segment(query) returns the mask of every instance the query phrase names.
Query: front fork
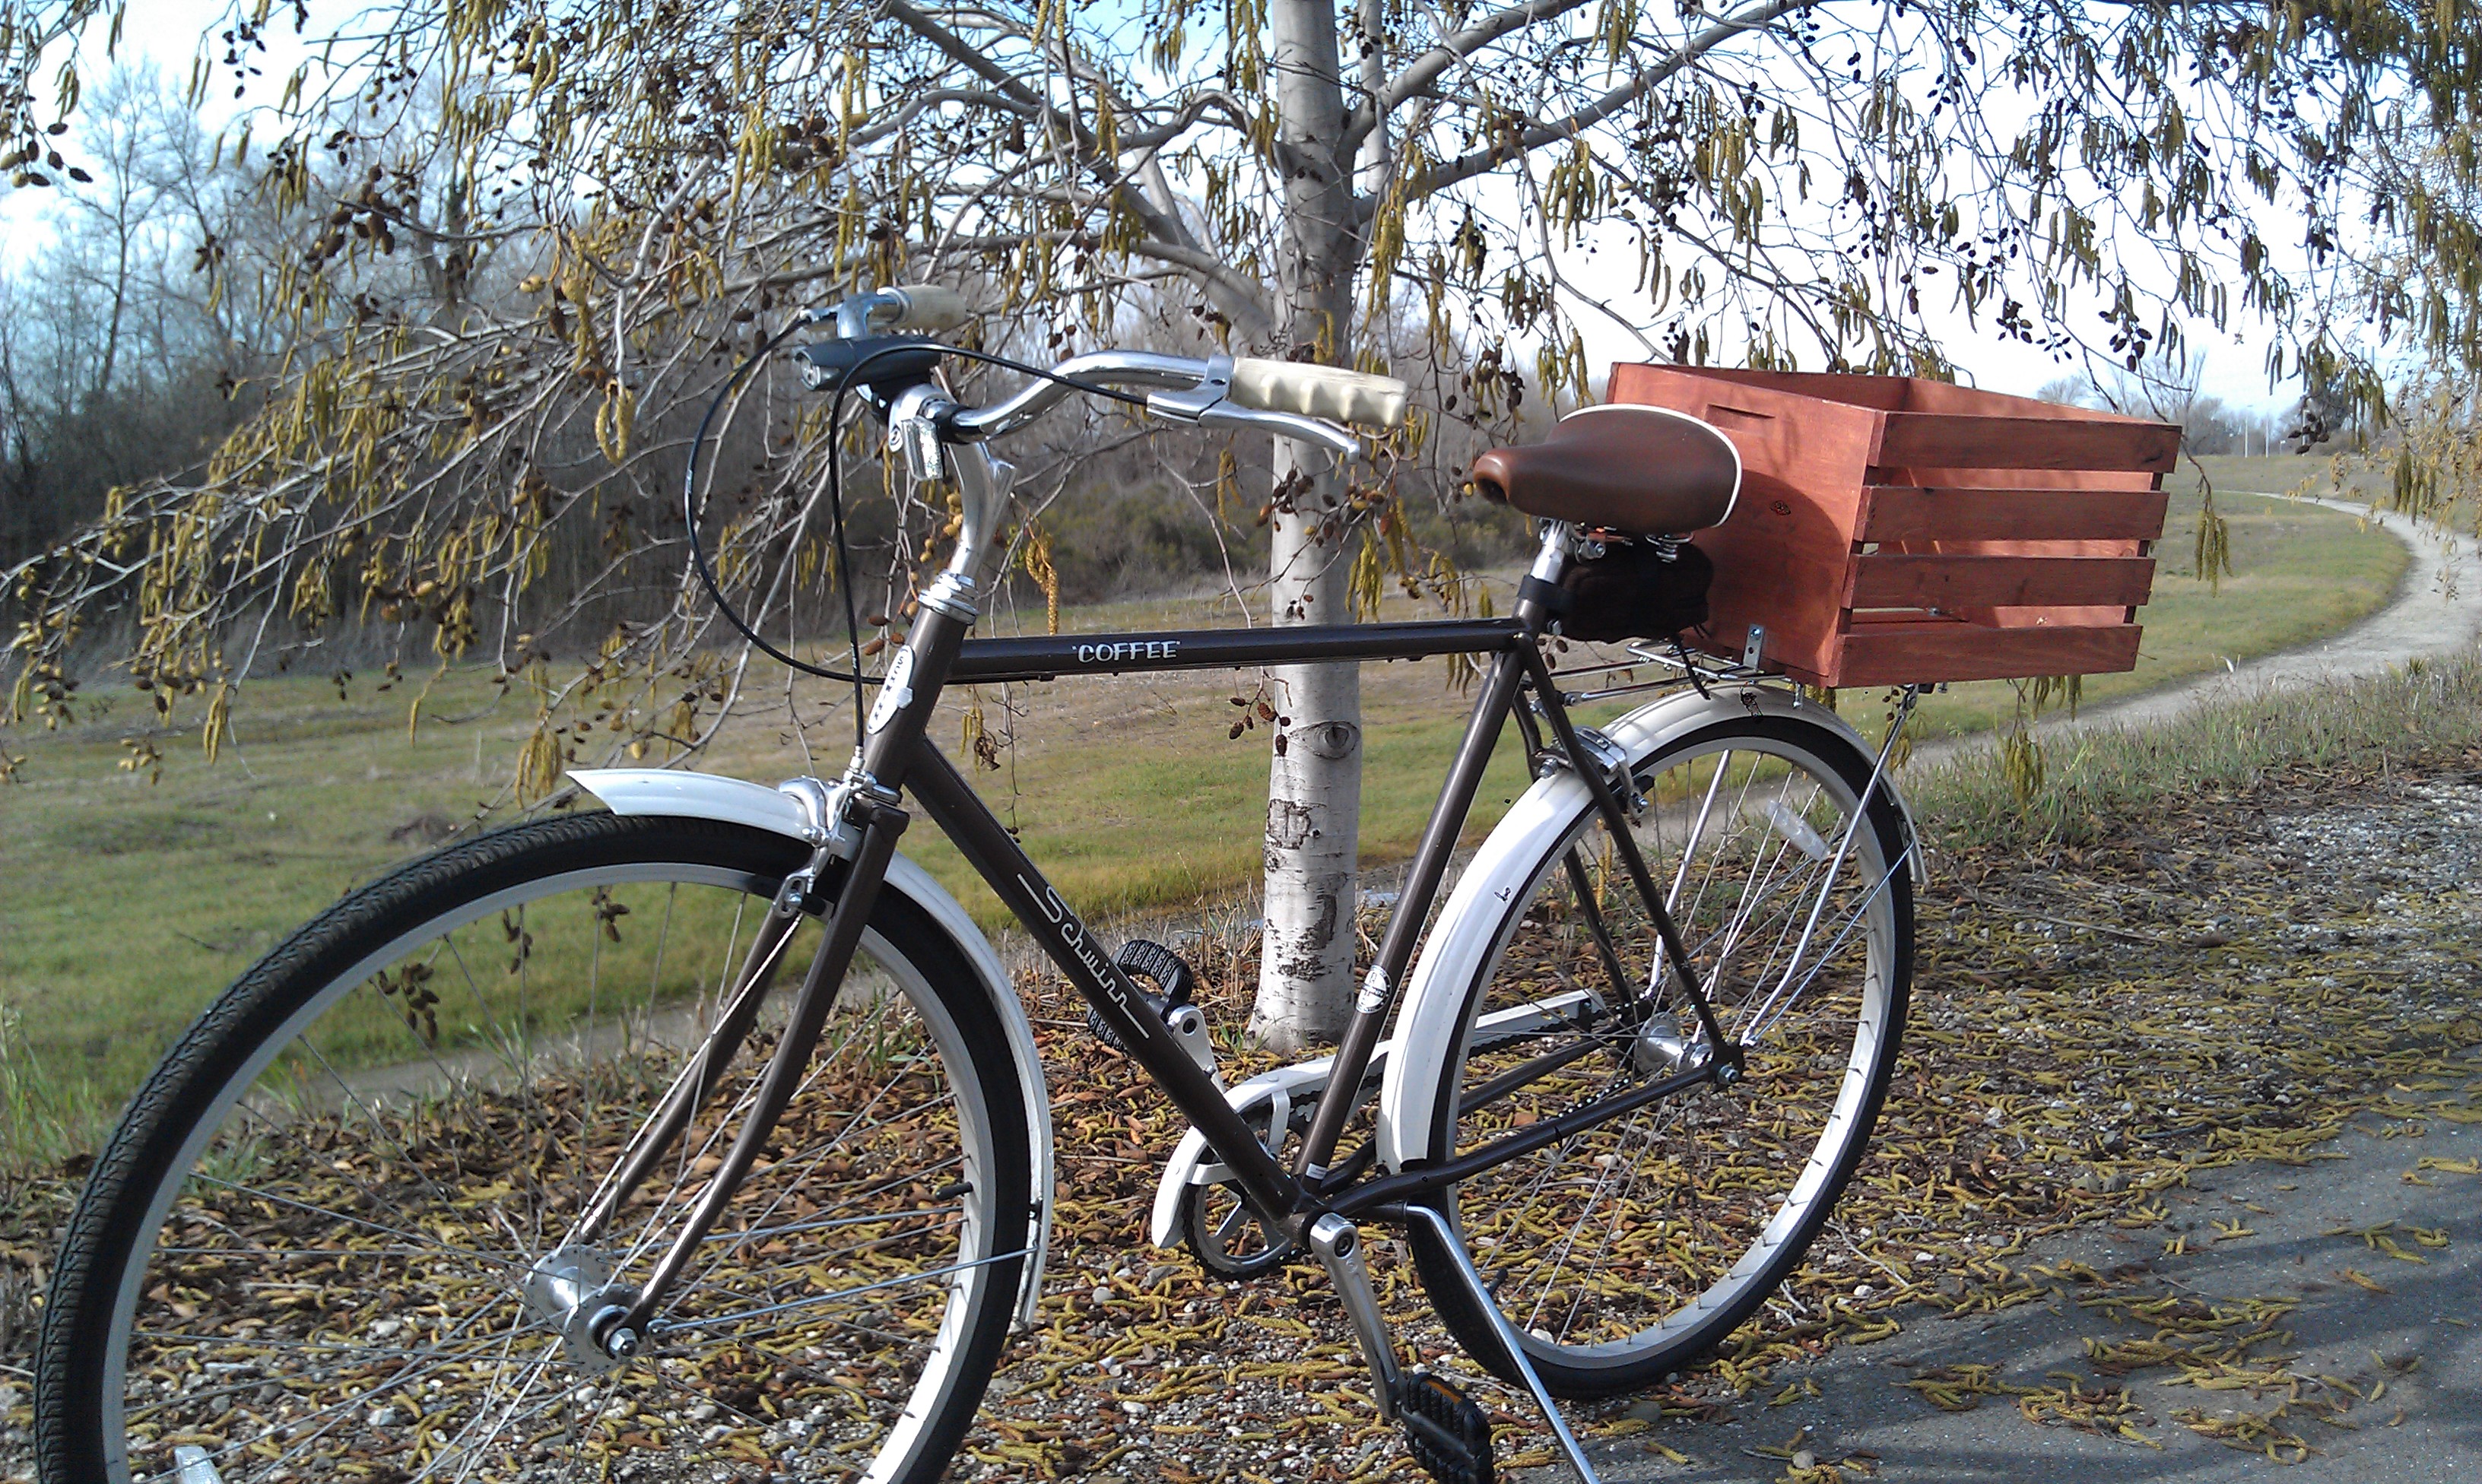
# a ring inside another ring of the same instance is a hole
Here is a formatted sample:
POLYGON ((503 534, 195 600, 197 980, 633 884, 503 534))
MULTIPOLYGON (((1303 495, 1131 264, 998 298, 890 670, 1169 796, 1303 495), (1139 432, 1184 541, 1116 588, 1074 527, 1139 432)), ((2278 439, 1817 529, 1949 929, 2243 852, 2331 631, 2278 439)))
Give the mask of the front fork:
MULTIPOLYGON (((974 444, 953 452, 965 514, 950 563, 922 595, 914 630, 888 666, 841 788, 812 798, 813 858, 781 885, 713 1031, 565 1248, 592 1248, 639 1185, 660 1164, 715 1087, 754 1023, 819 875, 834 854, 848 859, 818 945, 735 1139, 664 1254, 640 1287, 610 1285, 584 1296, 572 1313, 584 1321, 570 1326, 587 1348, 621 1360, 640 1350, 653 1318, 753 1167, 797 1091, 866 928, 909 817, 900 793, 945 677, 974 619, 979 581, 994 555, 991 538, 1010 497, 1014 468, 974 444)), ((901 403, 896 410, 909 425, 929 418, 929 410, 901 403)))
MULTIPOLYGON (((654 1317, 758 1158, 799 1088, 839 989, 856 955, 909 815, 893 801, 872 793, 848 793, 843 820, 858 828, 858 842, 788 1018, 736 1135, 664 1255, 638 1288, 614 1287, 586 1297, 585 1342, 609 1357, 624 1360, 638 1352, 654 1317)), ((738 985, 700 1054, 584 1222, 575 1242, 593 1244, 641 1182, 664 1159, 747 1036, 802 915, 810 872, 788 878, 751 950, 738 985)))

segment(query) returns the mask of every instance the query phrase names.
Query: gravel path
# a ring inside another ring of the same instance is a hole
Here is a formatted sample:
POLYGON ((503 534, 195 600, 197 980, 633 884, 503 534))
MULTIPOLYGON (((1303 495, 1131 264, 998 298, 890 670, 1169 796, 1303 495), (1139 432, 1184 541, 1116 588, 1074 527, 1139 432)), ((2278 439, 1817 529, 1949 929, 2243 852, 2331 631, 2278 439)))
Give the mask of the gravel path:
MULTIPOLYGON (((2082 709, 2075 718, 2056 715, 2036 728, 2044 734, 2111 726, 2135 728, 2160 722, 2206 704, 2269 689, 2293 688, 2336 678, 2370 675, 2416 659, 2432 659, 2461 652, 2482 638, 2482 560, 2469 546, 2446 539, 2404 515, 2373 511, 2358 502, 2315 498, 2310 502, 2370 521, 2404 542, 2413 558, 2389 604, 2344 632, 2317 643, 2238 664, 2222 674, 2209 674, 2115 702, 2082 709)), ((1916 763, 1951 756, 1988 739, 1984 737, 1916 749, 1916 763)))
MULTIPOLYGON (((2304 799, 2269 790, 2270 812, 2218 833, 2203 816, 2146 824, 2210 868, 2183 909, 2212 931, 2189 937, 2187 989, 2152 978, 2143 946, 2070 932, 2079 989, 2116 1020, 2180 1025, 2192 1058, 2152 1106, 2143 1094, 2101 1114, 2153 1167, 2100 1163, 2073 1189, 2130 1179, 2143 1197, 2006 1251, 1886 1312, 1894 1333, 1780 1367, 1706 1421, 1640 1406, 1647 1430, 1593 1445, 1606 1480, 2112 1484, 2126 1480, 2453 1481, 2482 1476, 2482 785, 2470 774, 2382 783, 2363 778, 2304 799), (2280 1137, 2284 1129, 2328 1134, 2218 1163, 2215 1146, 2280 1137), (2233 1088, 2227 1062, 2280 1053, 2265 1080, 2233 1088), (2234 996, 2278 987, 2229 1022, 2196 1018, 2234 996)), ((2131 924, 2139 884, 2108 870, 2076 873, 2068 887, 2099 921, 2167 938, 2160 926, 2131 924)), ((2121 1065, 2130 1049, 2118 1037, 2088 1042, 2087 1067, 2121 1065)), ((2021 904, 2045 890, 2031 873, 1982 887, 2021 904)))

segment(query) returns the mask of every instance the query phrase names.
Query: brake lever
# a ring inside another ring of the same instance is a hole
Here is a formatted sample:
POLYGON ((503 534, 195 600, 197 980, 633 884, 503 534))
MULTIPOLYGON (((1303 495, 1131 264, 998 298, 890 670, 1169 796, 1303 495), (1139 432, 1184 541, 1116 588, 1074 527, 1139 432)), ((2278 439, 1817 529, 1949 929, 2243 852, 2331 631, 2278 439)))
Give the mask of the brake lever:
POLYGON ((1359 437, 1340 428, 1297 414, 1243 408, 1225 402, 1210 406, 1194 419, 1201 427, 1256 430, 1321 446, 1341 456, 1352 456, 1360 448, 1359 437))

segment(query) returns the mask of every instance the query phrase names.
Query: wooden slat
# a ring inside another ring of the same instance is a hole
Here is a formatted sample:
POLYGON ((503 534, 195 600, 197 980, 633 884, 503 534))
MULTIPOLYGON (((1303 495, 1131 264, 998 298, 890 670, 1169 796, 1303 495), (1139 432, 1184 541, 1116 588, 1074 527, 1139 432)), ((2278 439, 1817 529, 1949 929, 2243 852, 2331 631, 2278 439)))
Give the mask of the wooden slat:
POLYGON ((1902 405, 1890 410, 1928 413, 2112 422, 2129 421, 2119 414, 1920 378, 1902 378, 1908 391, 1902 405))
POLYGON ((2156 490, 2038 490, 1880 485, 1870 488, 1858 539, 1866 542, 1942 540, 2082 540, 2115 538, 2159 539, 2164 525, 2168 496, 2156 490))
POLYGON ((2180 430, 2170 425, 2047 418, 1999 417, 1954 414, 1896 412, 1888 414, 1875 464, 1883 468, 1936 467, 1940 468, 2126 469, 2168 472, 2175 463, 2180 430))
POLYGON ((2172 463, 2179 430, 1919 379, 1623 365, 1611 371, 1609 400, 1668 405, 1715 422, 1744 457, 1744 489, 1730 520, 1694 537, 1717 563, 1705 645, 1736 658, 1749 625, 1766 626, 1768 666, 1814 684, 1856 685, 2118 670, 2133 665, 2138 630, 2126 621, 2150 591, 2153 564, 2140 556, 2141 542, 2159 538, 2165 504, 2153 487, 2172 463))
POLYGON ((1943 610, 2057 606, 2136 606, 2148 601, 2154 565, 2152 559, 1892 554, 1882 552, 1855 557, 1846 607, 1856 609, 1938 608, 1943 610))
POLYGON ((1737 447, 1745 463, 1743 488, 1729 520, 1692 538, 1714 560, 1716 575, 1709 592, 1710 631, 1736 656, 1751 623, 1767 627, 1769 652, 1790 665, 1821 669, 1833 662, 1840 625, 1839 599, 1849 579, 1849 561, 1862 496, 1862 470, 1878 438, 1879 411, 1785 392, 1747 378, 1715 378, 1672 368, 1623 365, 1613 369, 1609 396, 1615 403, 1645 402, 1712 418, 1737 447))
MULTIPOLYGON (((1654 367, 1717 385, 1754 388, 1794 396, 1812 402, 1824 402, 1882 411, 1898 411, 1909 405, 1911 397, 1909 378, 1844 374, 1782 372, 1708 367, 1654 367)), ((1626 365, 1614 367, 1615 385, 1622 373, 1631 369, 1626 365)), ((1612 400, 1624 400, 1615 393, 1612 400)))
POLYGON ((1959 623, 1859 624, 1843 640, 1840 662, 1828 683, 1844 688, 2126 671, 2134 667, 2143 628, 2135 624, 1996 629, 1959 623))

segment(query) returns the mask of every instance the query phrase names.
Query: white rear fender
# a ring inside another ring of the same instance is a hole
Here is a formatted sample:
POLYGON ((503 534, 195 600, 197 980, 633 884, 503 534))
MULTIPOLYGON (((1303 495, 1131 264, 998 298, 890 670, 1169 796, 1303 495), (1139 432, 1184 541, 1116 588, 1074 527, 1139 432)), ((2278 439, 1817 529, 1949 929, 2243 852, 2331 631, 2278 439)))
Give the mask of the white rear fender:
MULTIPOLYGON (((1396 1024, 1395 1049, 1381 1084, 1377 1119, 1380 1160, 1390 1170, 1445 1157, 1436 1148, 1439 1070, 1454 1056, 1465 995, 1500 951, 1499 929, 1510 902, 1533 889, 1535 871, 1591 800, 1584 782, 1565 768, 1536 782, 1494 828, 1463 872, 1415 963, 1396 1024)), ((1866 768, 1876 752, 1836 714, 1768 686, 1714 690, 1708 696, 1687 690, 1650 703, 1600 730, 1636 767, 1677 741, 1717 723, 1765 716, 1793 718, 1820 727, 1853 749, 1866 768)), ((1889 778, 1881 781, 1902 810, 1916 882, 1922 878, 1921 856, 1910 811, 1889 778)))
MULTIPOLYGON (((1029 1020, 1003 965, 960 903, 918 865, 900 854, 892 859, 883 890, 896 892, 944 929, 975 970, 979 986, 1000 1018, 1025 1094, 1037 1227, 1033 1257, 1021 1279, 1017 1316, 1020 1329, 1031 1324, 1048 1248, 1054 1190, 1053 1145, 1045 1077, 1029 1020)), ((649 769, 571 770, 569 776, 619 815, 700 818, 742 824, 807 843, 807 823, 803 805, 789 794, 742 780, 687 771, 649 769)))

